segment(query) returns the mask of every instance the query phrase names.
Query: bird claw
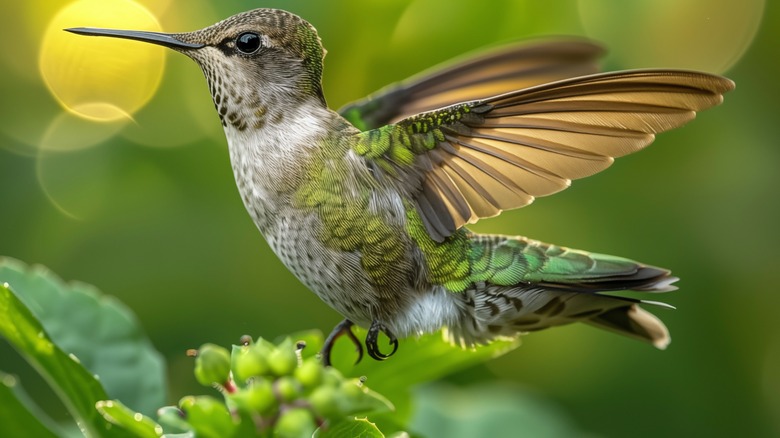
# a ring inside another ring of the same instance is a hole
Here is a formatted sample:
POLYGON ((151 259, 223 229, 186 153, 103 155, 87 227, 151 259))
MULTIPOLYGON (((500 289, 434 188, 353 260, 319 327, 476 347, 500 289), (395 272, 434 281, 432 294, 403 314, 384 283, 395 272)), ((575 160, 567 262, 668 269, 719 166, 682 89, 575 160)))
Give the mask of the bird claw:
POLYGON ((397 339, 387 328, 384 324, 374 319, 369 329, 365 341, 368 354, 370 357, 378 361, 386 360, 396 352, 399 344, 397 339), (378 337, 380 332, 385 334, 390 339, 390 343, 393 347, 393 349, 389 354, 385 354, 380 351, 377 343, 378 337))
POLYGON ((362 360, 363 354, 363 349, 361 343, 354 334, 350 328, 355 324, 346 318, 333 329, 324 342, 321 355, 324 366, 332 366, 330 355, 336 341, 340 336, 345 335, 352 341, 356 348, 358 355, 355 365, 356 365, 362 360))
MULTIPOLYGON (((396 352, 399 344, 397 339, 387 328, 384 324, 374 319, 369 329, 365 340, 367 353, 370 357, 378 361, 386 360, 396 352), (379 333, 383 333, 388 337, 393 348, 389 354, 385 354, 381 352, 377 344, 379 333)), ((332 366, 331 359, 331 353, 336 341, 340 336, 345 335, 352 341, 356 348, 358 355, 355 365, 361 362, 363 355, 363 349, 362 344, 353 333, 351 329, 354 323, 348 319, 345 319, 333 329, 324 342, 321 353, 322 361, 325 366, 332 366)))

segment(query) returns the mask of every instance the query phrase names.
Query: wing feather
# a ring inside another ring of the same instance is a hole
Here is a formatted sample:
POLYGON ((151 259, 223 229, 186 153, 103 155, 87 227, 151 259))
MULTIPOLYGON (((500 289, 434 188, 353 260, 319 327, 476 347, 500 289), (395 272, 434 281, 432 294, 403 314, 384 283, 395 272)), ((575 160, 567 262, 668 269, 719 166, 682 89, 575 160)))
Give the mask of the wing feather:
POLYGON ((469 222, 474 216, 481 217, 491 217, 499 214, 501 210, 497 206, 501 204, 492 194, 465 169, 461 166, 457 160, 452 160, 447 166, 441 169, 449 176, 471 208, 473 213, 463 222, 469 222))
POLYGON ((364 99, 347 105, 339 110, 340 114, 362 130, 374 129, 416 114, 463 102, 485 98, 562 79, 590 74, 599 71, 596 61, 604 52, 602 47, 590 41, 581 39, 553 39, 514 44, 491 50, 478 55, 470 54, 447 65, 435 67, 400 83, 388 86, 364 99))
POLYGON ((639 70, 592 75, 550 83, 417 115, 381 129, 390 144, 411 150, 417 156, 411 163, 396 161, 390 153, 381 154, 418 204, 418 210, 432 238, 441 241, 465 224, 498 214, 503 210, 525 206, 538 197, 555 193, 568 187, 572 180, 592 175, 609 167, 615 158, 638 151, 650 144, 658 133, 681 126, 694 118, 696 112, 722 103, 722 94, 735 86, 729 79, 704 73, 666 70, 639 70))

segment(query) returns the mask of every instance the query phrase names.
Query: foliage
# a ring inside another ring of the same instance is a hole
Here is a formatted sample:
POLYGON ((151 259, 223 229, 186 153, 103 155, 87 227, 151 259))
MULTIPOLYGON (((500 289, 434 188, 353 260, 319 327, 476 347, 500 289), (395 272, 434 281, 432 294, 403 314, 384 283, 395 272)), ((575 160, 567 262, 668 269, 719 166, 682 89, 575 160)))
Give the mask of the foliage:
MULTIPOLYGON (((135 437, 181 436, 218 437, 339 437, 343 436, 382 437, 379 425, 387 432, 405 435, 402 430, 409 425, 411 388, 417 384, 436 379, 508 351, 518 343, 505 341, 468 352, 449 345, 438 335, 408 341, 390 362, 367 361, 355 366, 348 365, 349 356, 341 347, 334 352, 335 367, 324 367, 317 353, 323 342, 322 334, 314 331, 296 333, 276 343, 244 336, 231 350, 209 343, 187 353, 194 358, 194 378, 202 385, 214 388, 222 397, 207 395, 182 397, 177 405, 160 408, 155 419, 137 411, 158 401, 163 385, 147 390, 146 378, 157 383, 160 367, 154 365, 158 357, 126 308, 98 293, 94 288, 80 284, 67 285, 43 267, 30 268, 16 260, 4 259, 0 263, 0 333, 39 372, 61 400, 84 436, 135 437), (367 379, 403 405, 399 412, 386 397, 366 387, 367 379), (90 358, 89 367, 74 351, 90 358), (121 360, 131 355, 138 360, 121 360), (113 388, 111 395, 103 388, 113 388)), ((15 376, 0 373, 0 436, 63 436, 68 427, 53 422, 26 396, 15 376)))
POLYGON ((100 382, 79 363, 76 356, 67 354, 52 342, 40 323, 11 290, 6 281, 0 288, 0 333, 25 356, 57 393, 85 435, 98 436, 110 429, 109 425, 94 408, 95 403, 108 397, 100 382))
POLYGON ((132 314, 124 305, 111 297, 101 295, 93 286, 76 282, 67 284, 42 266, 29 267, 13 259, 0 257, 0 283, 6 282, 10 284, 20 300, 31 310, 55 345, 77 358, 89 372, 100 377, 103 386, 110 398, 121 398, 129 407, 149 415, 164 402, 166 396, 165 377, 165 367, 161 355, 154 349, 132 314))

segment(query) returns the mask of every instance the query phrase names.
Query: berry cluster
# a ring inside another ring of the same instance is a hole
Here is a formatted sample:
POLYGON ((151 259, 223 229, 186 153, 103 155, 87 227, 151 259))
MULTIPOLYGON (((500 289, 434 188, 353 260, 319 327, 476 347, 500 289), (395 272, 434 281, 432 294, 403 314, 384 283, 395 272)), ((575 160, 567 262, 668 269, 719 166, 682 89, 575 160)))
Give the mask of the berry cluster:
POLYGON ((213 344, 205 344, 189 354, 195 356, 195 375, 199 383, 217 388, 224 395, 224 403, 210 396, 188 396, 180 401, 179 408, 171 407, 159 410, 161 424, 194 432, 198 436, 230 436, 243 435, 290 437, 311 437, 315 430, 326 431, 332 424, 372 412, 392 409, 392 405, 384 398, 365 387, 364 379, 346 378, 335 368, 323 366, 316 356, 302 358, 303 342, 294 344, 289 338, 277 345, 260 338, 255 342, 245 335, 239 345, 234 345, 232 351, 213 344))

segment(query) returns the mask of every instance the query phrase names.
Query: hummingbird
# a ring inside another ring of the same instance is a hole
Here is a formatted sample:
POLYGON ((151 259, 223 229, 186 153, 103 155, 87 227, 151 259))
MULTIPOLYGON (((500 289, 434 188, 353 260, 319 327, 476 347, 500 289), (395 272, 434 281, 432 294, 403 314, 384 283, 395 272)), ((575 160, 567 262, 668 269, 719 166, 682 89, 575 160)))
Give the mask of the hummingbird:
POLYGON ((345 318, 326 338, 321 356, 327 365, 336 339, 346 335, 355 345, 360 362, 364 349, 351 328, 355 325, 367 328, 366 353, 376 361, 388 358, 398 349, 398 339, 442 330, 449 341, 464 348, 576 321, 617 332, 664 349, 671 340, 662 321, 641 306, 664 304, 620 295, 618 291, 636 291, 649 294, 676 290, 671 271, 621 257, 572 249, 519 236, 477 234, 466 226, 568 188, 572 180, 592 175, 609 167, 614 159, 643 149, 661 132, 686 124, 700 111, 722 103, 722 94, 735 88, 732 80, 696 71, 651 69, 598 73, 595 60, 603 52, 597 44, 577 39, 515 45, 458 61, 385 88, 336 112, 328 107, 321 84, 325 51, 315 28, 297 15, 278 9, 254 9, 186 34, 92 28, 65 29, 76 34, 130 39, 168 47, 193 59, 202 69, 227 139, 234 178, 246 209, 276 255, 301 282, 345 318), (390 352, 378 346, 380 333, 389 339, 390 352))

